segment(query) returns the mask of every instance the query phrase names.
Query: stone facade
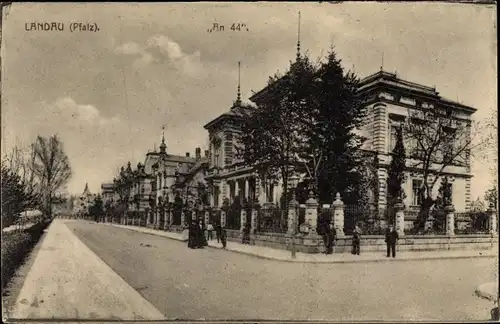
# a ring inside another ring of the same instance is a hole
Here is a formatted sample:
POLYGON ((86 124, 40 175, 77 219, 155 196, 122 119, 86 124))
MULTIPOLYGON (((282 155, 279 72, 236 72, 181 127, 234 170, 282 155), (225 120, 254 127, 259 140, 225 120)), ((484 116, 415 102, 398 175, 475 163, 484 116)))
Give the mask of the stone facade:
MULTIPOLYGON (((454 102, 445 99, 440 96, 436 89, 400 79, 396 74, 380 71, 365 78, 360 81, 359 90, 370 98, 367 104, 368 113, 371 117, 366 125, 365 134, 372 134, 373 138, 367 140, 362 149, 378 151, 380 163, 379 171, 380 187, 379 207, 384 208, 386 204, 386 192, 385 183, 390 162, 390 153, 395 142, 395 135, 392 131, 393 127, 398 126, 408 115, 408 111, 416 111, 422 108, 446 107, 452 109, 456 120, 470 121, 476 109, 454 102)), ((463 211, 468 210, 470 203, 470 180, 472 176, 470 172, 470 159, 462 166, 450 166, 445 168, 444 172, 453 183, 452 200, 456 209, 463 211)), ((404 186, 406 197, 404 204, 408 207, 417 207, 417 198, 414 191, 415 186, 421 182, 422 172, 417 168, 407 172, 406 182, 404 186)), ((413 145, 405 138, 405 146, 408 152, 413 149, 413 145)), ((415 165, 417 161, 409 158, 406 165, 415 165)), ((435 195, 440 185, 439 179, 433 189, 435 195)), ((437 164, 432 166, 438 168, 437 164)))

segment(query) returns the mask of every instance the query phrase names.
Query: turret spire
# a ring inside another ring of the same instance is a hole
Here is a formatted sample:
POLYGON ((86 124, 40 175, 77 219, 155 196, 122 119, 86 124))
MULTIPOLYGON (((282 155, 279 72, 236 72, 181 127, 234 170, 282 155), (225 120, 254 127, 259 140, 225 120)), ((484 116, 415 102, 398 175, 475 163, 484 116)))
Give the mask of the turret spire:
POLYGON ((86 183, 83 193, 84 195, 89 193, 88 183, 86 183))
POLYGON ((237 98, 233 103, 233 107, 230 109, 232 109, 235 107, 241 106, 241 94, 240 77, 241 63, 242 62, 238 61, 238 79, 237 94, 237 98))
POLYGON ((384 54, 382 51, 381 62, 380 71, 383 71, 384 59, 384 54))
POLYGON ((237 98, 237 104, 241 104, 241 99, 240 82, 241 67, 241 63, 239 60, 238 62, 238 81, 237 98))
POLYGON ((164 133, 165 127, 163 124, 162 129, 162 141, 160 147, 160 153, 166 153, 166 146, 164 133))
POLYGON ((296 57, 297 61, 300 60, 300 30, 301 18, 301 14, 299 10, 298 17, 298 33, 297 48, 297 52, 296 57))

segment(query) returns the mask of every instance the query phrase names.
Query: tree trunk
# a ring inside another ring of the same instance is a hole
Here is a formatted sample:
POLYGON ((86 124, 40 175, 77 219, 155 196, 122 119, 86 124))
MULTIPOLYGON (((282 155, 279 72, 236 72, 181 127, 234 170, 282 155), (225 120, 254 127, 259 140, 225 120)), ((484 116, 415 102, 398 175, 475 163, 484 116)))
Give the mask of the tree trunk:
POLYGON ((434 199, 431 198, 433 197, 427 197, 421 201, 423 202, 421 203, 419 212, 415 226, 418 231, 424 230, 426 221, 429 217, 430 213, 430 210, 434 204, 434 199))

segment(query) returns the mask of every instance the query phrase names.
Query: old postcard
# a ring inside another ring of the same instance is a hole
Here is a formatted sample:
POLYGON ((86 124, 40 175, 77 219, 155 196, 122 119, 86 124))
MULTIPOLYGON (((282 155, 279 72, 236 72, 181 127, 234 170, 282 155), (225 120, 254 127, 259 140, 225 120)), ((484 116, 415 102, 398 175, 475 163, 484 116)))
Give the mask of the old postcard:
POLYGON ((1 3, 1 98, 2 304, 4 321, 70 322, 175 321, 334 321, 385 321, 389 322, 498 320, 497 32, 496 3, 392 2, 104 3, 6 3, 1 3))

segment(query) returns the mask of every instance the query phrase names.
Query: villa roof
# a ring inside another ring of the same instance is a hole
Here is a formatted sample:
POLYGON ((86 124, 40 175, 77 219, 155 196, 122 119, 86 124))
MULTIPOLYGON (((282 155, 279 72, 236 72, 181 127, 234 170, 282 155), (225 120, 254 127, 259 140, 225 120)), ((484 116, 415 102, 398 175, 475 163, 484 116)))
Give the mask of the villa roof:
MULTIPOLYGON (((153 165, 160 161, 161 153, 157 152, 151 152, 146 154, 145 167, 145 171, 148 175, 153 173, 153 165)), ((169 162, 184 163, 196 163, 196 159, 194 157, 190 157, 175 155, 166 154, 162 156, 164 160, 169 162)))
POLYGON ((212 127, 220 122, 225 119, 238 119, 248 117, 252 112, 254 108, 249 105, 241 103, 239 104, 235 103, 231 109, 229 111, 222 114, 208 123, 203 128, 208 129, 212 127))

